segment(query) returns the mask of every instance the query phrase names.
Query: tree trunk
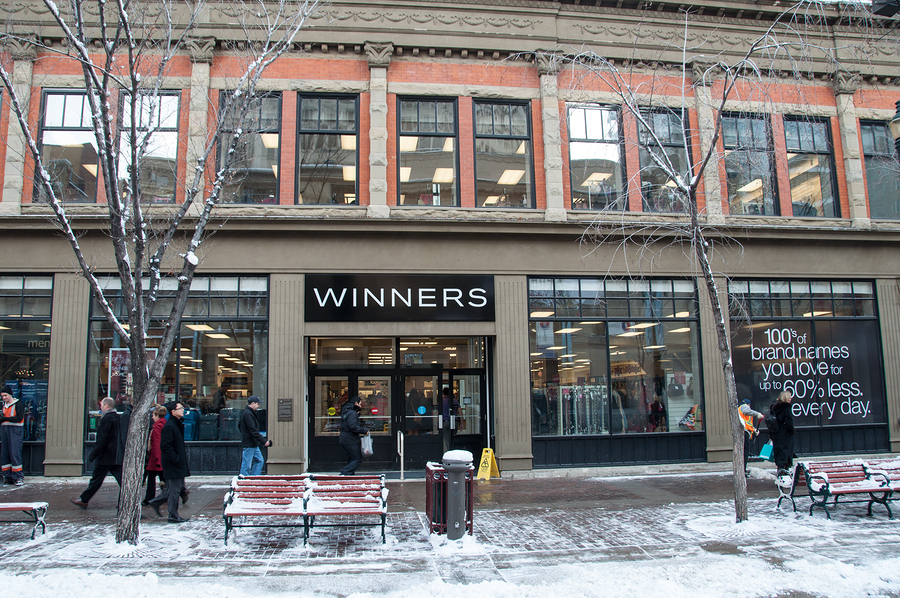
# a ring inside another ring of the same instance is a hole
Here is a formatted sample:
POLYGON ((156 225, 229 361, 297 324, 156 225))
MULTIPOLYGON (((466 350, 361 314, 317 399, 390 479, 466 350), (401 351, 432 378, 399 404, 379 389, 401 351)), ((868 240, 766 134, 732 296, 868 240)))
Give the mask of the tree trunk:
POLYGON ((729 341, 724 319, 724 315, 708 254, 708 243, 698 230, 695 236, 695 250, 703 275, 715 321, 717 345, 725 381, 727 405, 732 436, 733 472, 735 515, 735 521, 739 523, 748 519, 747 493, 746 477, 743 459, 744 430, 742 421, 738 414, 737 394, 729 341))
POLYGON ((142 507, 142 485, 150 427, 149 422, 150 407, 156 402, 157 384, 147 384, 142 394, 135 400, 128 428, 128 441, 125 449, 116 533, 116 543, 127 542, 136 546, 139 539, 139 529, 142 507))

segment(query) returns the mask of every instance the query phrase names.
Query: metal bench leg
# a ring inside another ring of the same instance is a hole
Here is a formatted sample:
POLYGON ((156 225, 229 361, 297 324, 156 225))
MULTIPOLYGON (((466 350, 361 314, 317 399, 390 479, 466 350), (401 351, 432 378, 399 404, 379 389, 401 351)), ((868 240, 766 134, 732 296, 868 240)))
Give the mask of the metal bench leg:
POLYGON ((228 516, 223 516, 225 523, 225 534, 224 541, 226 548, 230 529, 232 528, 232 517, 228 516))
POLYGON ((46 532, 45 516, 48 509, 44 508, 38 508, 33 510, 32 514, 34 518, 35 524, 32 530, 31 539, 33 540, 35 537, 35 533, 38 526, 40 526, 42 531, 43 536, 46 532))
POLYGON ((386 520, 386 514, 382 513, 384 514, 381 514, 381 526, 382 544, 386 544, 385 526, 386 520))

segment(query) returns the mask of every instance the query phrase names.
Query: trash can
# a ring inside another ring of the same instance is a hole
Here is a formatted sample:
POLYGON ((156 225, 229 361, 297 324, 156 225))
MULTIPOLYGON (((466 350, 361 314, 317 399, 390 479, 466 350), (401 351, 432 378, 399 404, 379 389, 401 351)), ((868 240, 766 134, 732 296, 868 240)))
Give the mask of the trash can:
MULTIPOLYGON (((448 473, 441 463, 428 462, 426 466, 426 515, 429 521, 431 534, 447 534, 447 489, 448 473)), ((466 503, 466 531, 469 535, 473 534, 474 499, 475 485, 475 469, 473 464, 465 473, 466 503)))

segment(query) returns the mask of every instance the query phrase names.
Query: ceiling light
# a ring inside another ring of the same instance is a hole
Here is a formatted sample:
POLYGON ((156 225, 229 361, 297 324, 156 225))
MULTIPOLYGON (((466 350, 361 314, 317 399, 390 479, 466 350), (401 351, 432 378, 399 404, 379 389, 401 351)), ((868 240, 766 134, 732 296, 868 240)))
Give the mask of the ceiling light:
POLYGON ((434 183, 452 183, 454 180, 454 168, 436 168, 432 181, 434 183))
POLYGON ((224 350, 231 351, 243 351, 245 350, 241 347, 226 347, 226 349, 224 350))
POLYGON ((409 182, 411 174, 411 167, 402 167, 399 169, 400 173, 400 182, 409 182))
POLYGON ((444 143, 442 150, 444 152, 453 152, 454 150, 454 139, 452 138, 447 138, 444 143))
POLYGON ((548 350, 560 350, 565 349, 568 347, 564 346, 552 346, 545 348, 548 350))
POLYGON ((592 173, 589 177, 582 182, 581 187, 587 187, 599 184, 599 183, 608 179, 612 176, 612 173, 592 173))
POLYGON ((187 324, 185 327, 195 331, 212 331, 215 329, 205 324, 187 324))
POLYGON ((666 345, 649 345, 651 346, 646 346, 643 348, 648 349, 661 349, 666 347, 666 345))
POLYGON ((555 312, 553 311, 533 311, 535 312, 531 312, 530 317, 534 318, 538 318, 549 317, 553 316, 555 312))
POLYGON ((631 329, 635 330, 648 328, 653 327, 659 325, 659 323, 654 323, 644 322, 646 323, 641 323, 635 324, 629 327, 631 329))
POLYGON ((563 328, 555 332, 558 334, 568 334, 582 330, 582 328, 563 328))
POLYGON ((351 347, 338 347, 334 349, 337 351, 339 351, 346 352, 355 350, 351 347))
POLYGON ((526 152, 526 142, 522 141, 517 149, 515 153, 520 155, 524 155, 526 152))
POLYGON ((261 133, 260 137, 265 148, 270 149, 274 149, 279 147, 279 135, 275 133, 261 133))
POLYGON ((483 205, 487 206, 488 205, 495 205, 499 202, 500 196, 498 195, 493 195, 487 197, 484 202, 483 205))
POLYGON ((670 330, 667 332, 674 333, 679 333, 690 332, 692 328, 688 327, 683 327, 685 328, 681 328, 670 330))
POLYGON ((356 135, 341 135, 341 146, 342 150, 351 151, 356 151, 356 135))
POLYGON ((342 166, 342 177, 344 181, 352 182, 356 180, 356 166, 342 166))
POLYGON ((619 334, 615 336, 621 337, 625 337, 638 336, 644 334, 644 332, 642 331, 634 331, 632 332, 627 332, 620 334, 619 334))
POLYGON ((413 152, 417 150, 418 141, 418 137, 414 136, 401 136, 399 140, 399 146, 400 152, 413 152))
POLYGON ((229 335, 220 333, 215 333, 211 334, 207 334, 206 336, 210 338, 217 339, 230 339, 229 335))
POLYGON ((511 186, 518 184, 520 180, 524 177, 525 170, 521 170, 509 169, 510 170, 505 170, 497 182, 498 185, 511 186))

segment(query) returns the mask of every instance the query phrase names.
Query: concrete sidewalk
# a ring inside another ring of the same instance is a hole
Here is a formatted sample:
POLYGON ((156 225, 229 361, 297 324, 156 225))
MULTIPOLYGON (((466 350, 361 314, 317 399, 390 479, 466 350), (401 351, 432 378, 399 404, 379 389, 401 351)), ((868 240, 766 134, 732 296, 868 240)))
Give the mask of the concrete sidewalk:
POLYGON ((844 563, 857 563, 881 555, 897 555, 900 523, 888 519, 883 509, 866 518, 864 506, 850 505, 836 509, 835 521, 826 521, 823 512, 794 514, 789 505, 777 509, 771 466, 756 468, 748 483, 751 521, 766 520, 735 536, 732 481, 724 466, 707 466, 694 473, 648 475, 637 469, 632 476, 586 477, 531 475, 477 482, 474 544, 479 550, 454 552, 437 548, 425 530, 425 481, 389 481, 388 542, 383 545, 375 528, 314 528, 309 547, 303 547, 301 528, 239 529, 227 548, 223 543, 222 500, 230 477, 189 478, 190 500, 179 512, 192 520, 182 525, 169 524, 145 507, 139 548, 121 547, 113 542, 118 488, 111 476, 84 511, 68 502, 87 485, 87 478, 30 478, 24 487, 0 487, 0 502, 49 501, 48 534, 31 542, 25 525, 0 525, 0 566, 5 572, 37 574, 62 568, 90 571, 112 570, 122 575, 153 573, 160 577, 228 578, 228 584, 282 591, 295 586, 332 595, 413 587, 434 578, 460 585, 496 580, 520 584, 539 583, 542 570, 566 562, 591 563, 665 559, 708 553, 728 555, 753 554, 774 563, 825 552, 844 563), (832 533, 835 525, 852 529, 840 543, 822 541, 822 529, 832 533), (762 531, 774 526, 783 530, 776 536, 762 531))

